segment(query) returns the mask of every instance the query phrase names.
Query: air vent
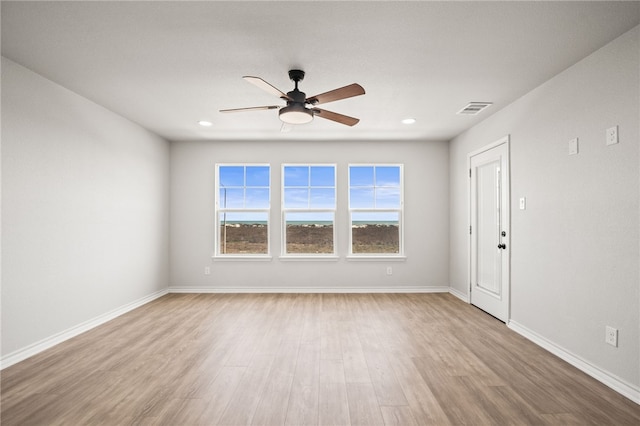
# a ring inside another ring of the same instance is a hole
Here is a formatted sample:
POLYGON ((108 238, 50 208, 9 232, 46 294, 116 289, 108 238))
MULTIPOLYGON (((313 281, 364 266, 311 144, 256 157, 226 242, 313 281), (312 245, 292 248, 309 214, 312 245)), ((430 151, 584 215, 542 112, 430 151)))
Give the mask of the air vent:
POLYGON ((490 102, 472 102, 456 113, 462 115, 476 115, 493 104, 490 102))

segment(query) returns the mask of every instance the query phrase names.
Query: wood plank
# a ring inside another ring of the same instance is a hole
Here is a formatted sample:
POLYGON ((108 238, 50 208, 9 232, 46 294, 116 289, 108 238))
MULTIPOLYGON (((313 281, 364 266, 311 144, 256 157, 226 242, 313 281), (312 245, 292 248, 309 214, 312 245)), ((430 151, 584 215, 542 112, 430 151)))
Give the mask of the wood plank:
POLYGON ((415 419, 409 406, 380 406, 385 426, 419 426, 415 419))
POLYGON ((320 378, 319 376, 320 383, 346 383, 346 380, 344 370, 344 364, 342 360, 334 359, 321 359, 320 362, 320 378))
POLYGON ((370 383, 371 381, 367 364, 356 330, 347 326, 343 326, 339 331, 341 337, 342 357, 345 373, 345 378, 348 383, 370 383))
POLYGON ((248 367, 231 398, 219 422, 220 424, 239 425, 246 425, 250 424, 257 406, 261 398, 274 360, 274 356, 256 356, 248 367))
POLYGON ((384 425, 384 420, 372 384, 368 383, 346 383, 347 392, 347 396, 349 407, 349 413, 351 425, 371 426, 378 425, 384 425))
POLYGON ((640 406, 629 400, 508 329, 504 324, 448 294, 169 294, 0 372, 2 425, 137 424, 251 424, 287 425, 416 424, 422 425, 475 424, 640 424, 640 406))
POLYGON ((284 341, 276 356, 271 368, 264 391, 251 422, 254 425, 281 425, 285 423, 292 384, 296 367, 298 355, 299 339, 289 339, 284 341))
POLYGON ((300 345, 287 411, 285 424, 294 426, 311 425, 316 425, 318 422, 319 410, 319 386, 320 364, 320 346, 318 341, 300 345))
POLYGON ((447 425, 452 424, 434 394, 421 376, 412 359, 408 357, 390 357, 391 365, 410 407, 413 416, 420 425, 447 425))
POLYGON ((408 403, 401 386, 395 375, 388 359, 384 353, 376 352, 366 352, 365 357, 368 367, 369 373, 379 404, 385 406, 404 405, 408 405, 408 403))
POLYGON ((181 398, 173 398, 168 400, 166 404, 158 415, 153 417, 143 417, 138 424, 152 424, 172 426, 173 425, 196 425, 205 409, 207 404, 205 400, 197 398, 194 399, 190 398, 185 399, 181 398))
POLYGON ((222 416, 233 396, 240 382, 246 371, 247 367, 234 367, 225 366, 221 370, 212 384, 210 390, 208 403, 198 419, 198 424, 217 424, 219 420, 222 416))
POLYGON ((342 383, 321 383, 319 394, 319 425, 334 426, 350 425, 353 424, 350 419, 349 404, 347 394, 346 384, 342 383))

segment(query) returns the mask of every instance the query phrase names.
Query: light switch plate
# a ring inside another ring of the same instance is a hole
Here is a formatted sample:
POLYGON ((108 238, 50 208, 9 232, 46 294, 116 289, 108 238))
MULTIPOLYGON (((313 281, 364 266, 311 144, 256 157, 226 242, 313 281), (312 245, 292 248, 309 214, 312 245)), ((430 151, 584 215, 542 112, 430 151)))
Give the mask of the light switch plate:
POLYGON ((618 125, 611 127, 606 130, 606 145, 613 145, 619 143, 618 134, 618 125))
POLYGON ((568 143, 568 155, 574 155, 578 154, 578 138, 573 138, 575 139, 571 139, 568 143))
POLYGON ((526 208, 526 199, 525 197, 521 197, 519 200, 519 206, 520 210, 525 210, 526 208))

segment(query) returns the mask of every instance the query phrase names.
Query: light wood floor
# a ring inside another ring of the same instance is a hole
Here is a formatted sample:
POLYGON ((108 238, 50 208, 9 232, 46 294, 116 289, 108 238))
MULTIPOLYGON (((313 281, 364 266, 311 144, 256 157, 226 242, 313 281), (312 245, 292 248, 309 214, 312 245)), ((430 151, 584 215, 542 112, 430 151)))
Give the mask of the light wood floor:
POLYGON ((383 425, 513 424, 640 425, 640 407, 509 330, 504 324, 448 294, 274 294, 254 295, 172 294, 161 298, 86 333, 2 371, 2 425, 124 425, 129 424, 210 425, 383 425))

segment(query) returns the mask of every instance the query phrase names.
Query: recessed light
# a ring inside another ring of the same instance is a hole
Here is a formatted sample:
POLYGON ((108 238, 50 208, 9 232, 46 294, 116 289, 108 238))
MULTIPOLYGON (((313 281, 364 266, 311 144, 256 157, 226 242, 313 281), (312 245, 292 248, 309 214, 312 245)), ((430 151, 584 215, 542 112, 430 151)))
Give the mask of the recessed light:
POLYGON ((407 118, 400 121, 404 124, 412 124, 416 122, 416 119, 414 118, 407 118))
POLYGON ((201 126, 205 127, 209 127, 213 125, 213 123, 209 121, 203 120, 197 122, 201 126))

